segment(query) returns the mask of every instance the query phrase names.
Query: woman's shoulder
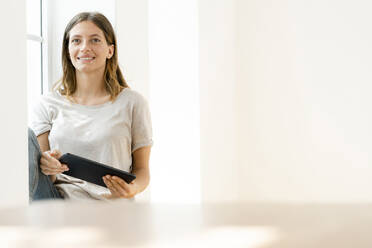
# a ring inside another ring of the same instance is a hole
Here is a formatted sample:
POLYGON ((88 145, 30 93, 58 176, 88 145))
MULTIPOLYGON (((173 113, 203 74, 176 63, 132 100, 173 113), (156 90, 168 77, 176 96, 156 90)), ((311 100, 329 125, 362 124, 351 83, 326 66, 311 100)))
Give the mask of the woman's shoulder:
POLYGON ((61 97, 61 95, 58 91, 52 90, 45 92, 41 95, 40 94, 40 98, 44 99, 48 99, 59 98, 61 97))
POLYGON ((130 88, 124 88, 121 93, 120 92, 119 98, 124 99, 131 102, 136 103, 147 103, 147 101, 145 97, 142 94, 137 91, 130 88))
POLYGON ((57 104, 63 102, 64 102, 64 98, 59 92, 55 91, 50 91, 43 93, 39 98, 39 103, 42 104, 52 105, 57 104))

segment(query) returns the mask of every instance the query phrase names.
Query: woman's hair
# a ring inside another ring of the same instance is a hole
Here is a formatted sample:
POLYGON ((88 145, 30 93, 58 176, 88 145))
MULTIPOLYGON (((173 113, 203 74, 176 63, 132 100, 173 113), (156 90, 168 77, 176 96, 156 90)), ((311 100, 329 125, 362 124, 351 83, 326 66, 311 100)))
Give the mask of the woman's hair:
POLYGON ((126 82, 118 65, 117 44, 116 37, 112 25, 106 17, 100 13, 96 12, 82 12, 73 17, 66 27, 63 38, 62 53, 62 62, 63 74, 62 79, 57 82, 55 89, 68 98, 70 98, 77 88, 76 75, 75 69, 71 61, 69 54, 69 48, 70 30, 77 24, 86 21, 90 21, 103 31, 107 44, 114 46, 114 52, 112 57, 106 60, 106 64, 104 74, 105 87, 107 91, 111 96, 111 100, 114 101, 123 88, 129 87, 126 82))

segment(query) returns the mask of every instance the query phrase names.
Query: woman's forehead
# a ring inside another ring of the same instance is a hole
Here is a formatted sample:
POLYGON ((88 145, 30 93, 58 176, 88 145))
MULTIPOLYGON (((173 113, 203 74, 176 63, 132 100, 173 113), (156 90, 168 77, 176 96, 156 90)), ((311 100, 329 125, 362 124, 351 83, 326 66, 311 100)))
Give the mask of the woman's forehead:
POLYGON ((104 34, 102 30, 96 25, 93 22, 89 21, 84 21, 77 24, 69 31, 70 37, 75 36, 99 36, 104 37, 104 34))

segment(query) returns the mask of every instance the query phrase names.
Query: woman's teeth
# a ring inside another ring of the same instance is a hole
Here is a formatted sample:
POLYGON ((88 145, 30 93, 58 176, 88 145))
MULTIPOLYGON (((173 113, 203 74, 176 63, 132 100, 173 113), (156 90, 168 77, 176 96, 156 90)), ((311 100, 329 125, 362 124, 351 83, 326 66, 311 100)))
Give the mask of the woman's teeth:
POLYGON ((83 58, 79 58, 78 56, 78 59, 83 60, 93 60, 94 58, 95 57, 83 58))

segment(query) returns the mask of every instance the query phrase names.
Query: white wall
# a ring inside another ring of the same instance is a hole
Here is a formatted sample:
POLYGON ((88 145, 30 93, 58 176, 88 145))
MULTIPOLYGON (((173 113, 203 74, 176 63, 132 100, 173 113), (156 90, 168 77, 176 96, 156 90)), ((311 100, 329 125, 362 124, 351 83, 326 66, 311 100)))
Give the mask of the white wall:
POLYGON ((235 201, 239 200, 238 183, 238 178, 239 166, 237 156, 238 142, 237 121, 236 108, 237 110, 236 89, 237 80, 236 73, 236 45, 237 41, 236 32, 236 10, 235 1, 227 0, 199 0, 199 69, 200 91, 200 135, 201 143, 200 147, 201 165, 201 188, 203 201, 235 201))
POLYGON ((200 203, 200 193, 199 116, 198 39, 198 0, 158 0, 149 2, 149 56, 151 109, 152 113, 154 141, 151 158, 151 196, 153 202, 200 203))
POLYGON ((314 202, 372 202, 371 131, 372 119, 370 107, 372 103, 370 95, 372 90, 372 55, 371 2, 359 0, 355 1, 318 0, 311 1, 299 0, 273 1, 269 0, 238 0, 238 61, 239 137, 240 195, 243 200, 314 202))
POLYGON ((0 70, 2 77, 0 96, 0 113, 1 117, 0 128, 2 131, 2 136, 0 142, 1 160, 2 178, 0 181, 1 196, 0 201, 0 207, 5 207, 17 205, 26 205, 28 202, 28 158, 27 153, 27 112, 26 53, 26 22, 25 1, 17 0, 12 1, 0 1, 0 22, 2 33, 2 39, 0 39, 0 47, 2 47, 2 59, 0 63, 0 70))
POLYGON ((136 90, 146 97, 147 100, 150 96, 149 91, 149 32, 148 27, 149 25, 148 0, 139 0, 135 1, 129 0, 118 0, 116 3, 116 30, 118 45, 119 63, 123 72, 125 79, 131 88, 136 90))

